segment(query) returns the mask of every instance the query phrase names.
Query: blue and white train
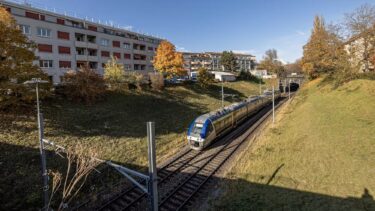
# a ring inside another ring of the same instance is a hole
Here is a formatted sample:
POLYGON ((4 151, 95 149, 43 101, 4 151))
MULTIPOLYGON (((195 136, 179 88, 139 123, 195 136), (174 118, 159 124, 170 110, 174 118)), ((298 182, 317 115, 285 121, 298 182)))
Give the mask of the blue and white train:
MULTIPOLYGON (((248 117, 261 109, 272 102, 272 92, 266 91, 263 95, 251 97, 241 102, 232 104, 221 109, 208 113, 202 115, 198 117, 190 124, 187 135, 187 140, 189 145, 192 149, 199 150, 203 149, 209 145, 217 138, 231 130, 239 124, 248 117)), ((280 97, 280 92, 275 90, 275 100, 280 97)))

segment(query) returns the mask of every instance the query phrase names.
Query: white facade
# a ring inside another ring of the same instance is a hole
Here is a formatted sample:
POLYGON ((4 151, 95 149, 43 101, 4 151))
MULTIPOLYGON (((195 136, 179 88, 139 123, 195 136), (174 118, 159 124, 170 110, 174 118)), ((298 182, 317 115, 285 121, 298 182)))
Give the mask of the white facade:
MULTIPOLYGON (((198 53, 186 52, 182 52, 184 59, 184 67, 188 72, 192 71, 196 71, 200 68, 202 67, 206 68, 210 70, 219 71, 224 71, 224 67, 220 64, 221 56, 222 53, 214 52, 206 52, 198 53)), ((233 54, 235 55, 238 66, 238 70, 250 71, 254 69, 255 67, 255 56, 248 54, 233 54)))
POLYGON ((236 76, 233 74, 227 72, 211 71, 211 72, 214 76, 215 80, 222 81, 226 81, 231 82, 229 81, 234 81, 236 80, 236 76))
POLYGON ((113 56, 118 58, 118 62, 123 64, 125 71, 137 71, 144 73, 155 70, 151 62, 155 53, 157 47, 161 39, 133 32, 126 30, 71 17, 34 8, 27 4, 19 4, 6 1, 0 1, 0 4, 7 8, 20 26, 20 28, 27 37, 38 45, 38 49, 35 53, 39 61, 34 62, 40 65, 42 70, 48 74, 54 83, 60 83, 62 77, 67 71, 72 69, 77 70, 81 65, 86 64, 99 73, 103 74, 103 68, 105 63, 113 56))

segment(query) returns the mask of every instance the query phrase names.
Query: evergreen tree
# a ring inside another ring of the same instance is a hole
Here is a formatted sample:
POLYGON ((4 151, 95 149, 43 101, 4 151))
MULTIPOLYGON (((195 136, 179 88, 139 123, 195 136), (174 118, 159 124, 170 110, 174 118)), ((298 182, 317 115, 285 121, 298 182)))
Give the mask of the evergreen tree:
POLYGON ((223 51, 222 55, 221 56, 220 64, 223 66, 225 71, 229 71, 232 72, 236 71, 237 67, 237 63, 236 58, 233 52, 231 51, 223 51))

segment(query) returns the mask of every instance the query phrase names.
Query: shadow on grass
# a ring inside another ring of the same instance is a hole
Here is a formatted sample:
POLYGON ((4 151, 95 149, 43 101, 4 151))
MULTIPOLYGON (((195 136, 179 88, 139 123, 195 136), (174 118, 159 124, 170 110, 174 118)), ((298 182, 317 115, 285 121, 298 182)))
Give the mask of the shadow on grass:
MULTIPOLYGON (((42 197, 42 188, 41 165, 39 150, 38 148, 34 148, 16 145, 8 144, 0 142, 0 165, 1 169, 0 174, 0 210, 39 210, 42 206, 43 202, 42 197)), ((83 202, 89 198, 94 199, 101 191, 108 189, 116 190, 116 188, 123 188, 129 186, 121 175, 115 170, 104 164, 99 164, 91 173, 88 177, 85 184, 76 198, 70 205, 74 206, 83 202)), ((58 171, 65 174, 67 165, 67 160, 58 154, 53 150, 46 150, 47 171, 58 171)), ((133 169, 144 171, 148 168, 145 166, 138 166, 130 164, 121 164, 133 169)), ((57 207, 59 197, 57 193, 52 200, 52 207, 57 207)), ((52 177, 50 181, 49 187, 52 188, 52 177)))
MULTIPOLYGON (((213 177, 214 181, 225 184, 229 188, 227 193, 220 200, 216 199, 212 208, 222 210, 309 210, 375 210, 375 204, 373 192, 365 187, 361 197, 340 197, 321 194, 264 184, 251 182, 241 179, 228 179, 220 177, 213 177)), ((42 200, 40 162, 39 151, 35 148, 24 147, 2 143, 0 143, 0 159, 2 171, 0 171, 0 182, 1 186, 0 191, 0 210, 36 210, 40 208, 42 204, 42 200)), ((108 182, 118 181, 122 178, 119 174, 104 166, 100 166, 91 174, 82 191, 80 196, 70 205, 79 204, 89 198, 97 202, 88 204, 81 210, 91 209, 99 201, 103 202, 112 198, 114 193, 119 193, 125 188, 130 188, 129 185, 108 185, 108 182), (101 188, 106 188, 107 192, 97 195, 101 188)), ((47 151, 47 168, 62 171, 64 160, 55 157, 58 156, 52 151, 47 151)), ((189 177, 189 174, 180 172, 178 177, 189 177)), ((133 168, 146 170, 145 166, 130 166, 133 168)), ((164 175, 168 174, 168 171, 164 170, 164 175)), ((174 181, 172 177, 169 181, 174 181)))
POLYGON ((93 136, 97 135, 113 137, 120 137, 124 136, 132 138, 141 138, 146 136, 146 121, 156 121, 156 134, 161 135, 172 133, 181 133, 186 131, 189 124, 195 117, 201 114, 204 109, 199 105, 192 104, 185 101, 181 98, 180 99, 175 96, 158 93, 145 92, 140 94, 134 93, 109 93, 105 100, 90 106, 68 102, 61 100, 55 102, 51 102, 45 109, 45 113, 46 125, 54 129, 47 134, 48 137, 67 135, 73 135, 79 137, 93 136))

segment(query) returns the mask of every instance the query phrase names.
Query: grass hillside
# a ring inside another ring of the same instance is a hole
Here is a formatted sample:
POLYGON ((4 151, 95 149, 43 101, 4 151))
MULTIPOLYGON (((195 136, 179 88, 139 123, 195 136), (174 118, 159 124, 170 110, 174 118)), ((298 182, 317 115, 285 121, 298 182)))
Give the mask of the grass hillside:
MULTIPOLYGON (((157 159, 160 161, 180 150, 186 143, 184 138, 189 124, 194 118, 203 113, 219 108, 221 104, 220 85, 216 84, 207 89, 203 89, 194 84, 185 86, 169 87, 162 92, 132 92, 107 94, 106 100, 90 106, 68 102, 63 99, 55 99, 50 102, 42 102, 42 108, 45 119, 45 138, 64 146, 73 145, 81 141, 85 146, 98 149, 101 158, 109 159, 122 164, 139 168, 145 167, 147 163, 146 121, 155 121, 156 125, 157 145, 157 159)), ((5 209, 23 209, 27 207, 41 207, 41 194, 40 161, 38 147, 36 116, 18 116, 2 115, 0 123, 0 180, 0 205, 5 209)), ((235 94, 237 98, 226 98, 226 104, 258 93, 258 85, 250 82, 239 81, 225 84, 225 93, 235 94)), ((63 164, 64 160, 55 161, 57 156, 52 152, 48 152, 47 167, 53 169, 59 168, 63 164)), ((98 183, 103 182, 96 178, 92 179, 98 183)))
POLYGON ((375 81, 365 80, 356 80, 335 89, 319 80, 306 83, 291 103, 278 113, 277 123, 272 127, 265 130, 252 150, 247 151, 232 170, 228 178, 223 181, 224 192, 219 201, 211 203, 214 209, 250 210, 271 210, 275 209, 296 210, 375 210, 375 114, 375 81))

